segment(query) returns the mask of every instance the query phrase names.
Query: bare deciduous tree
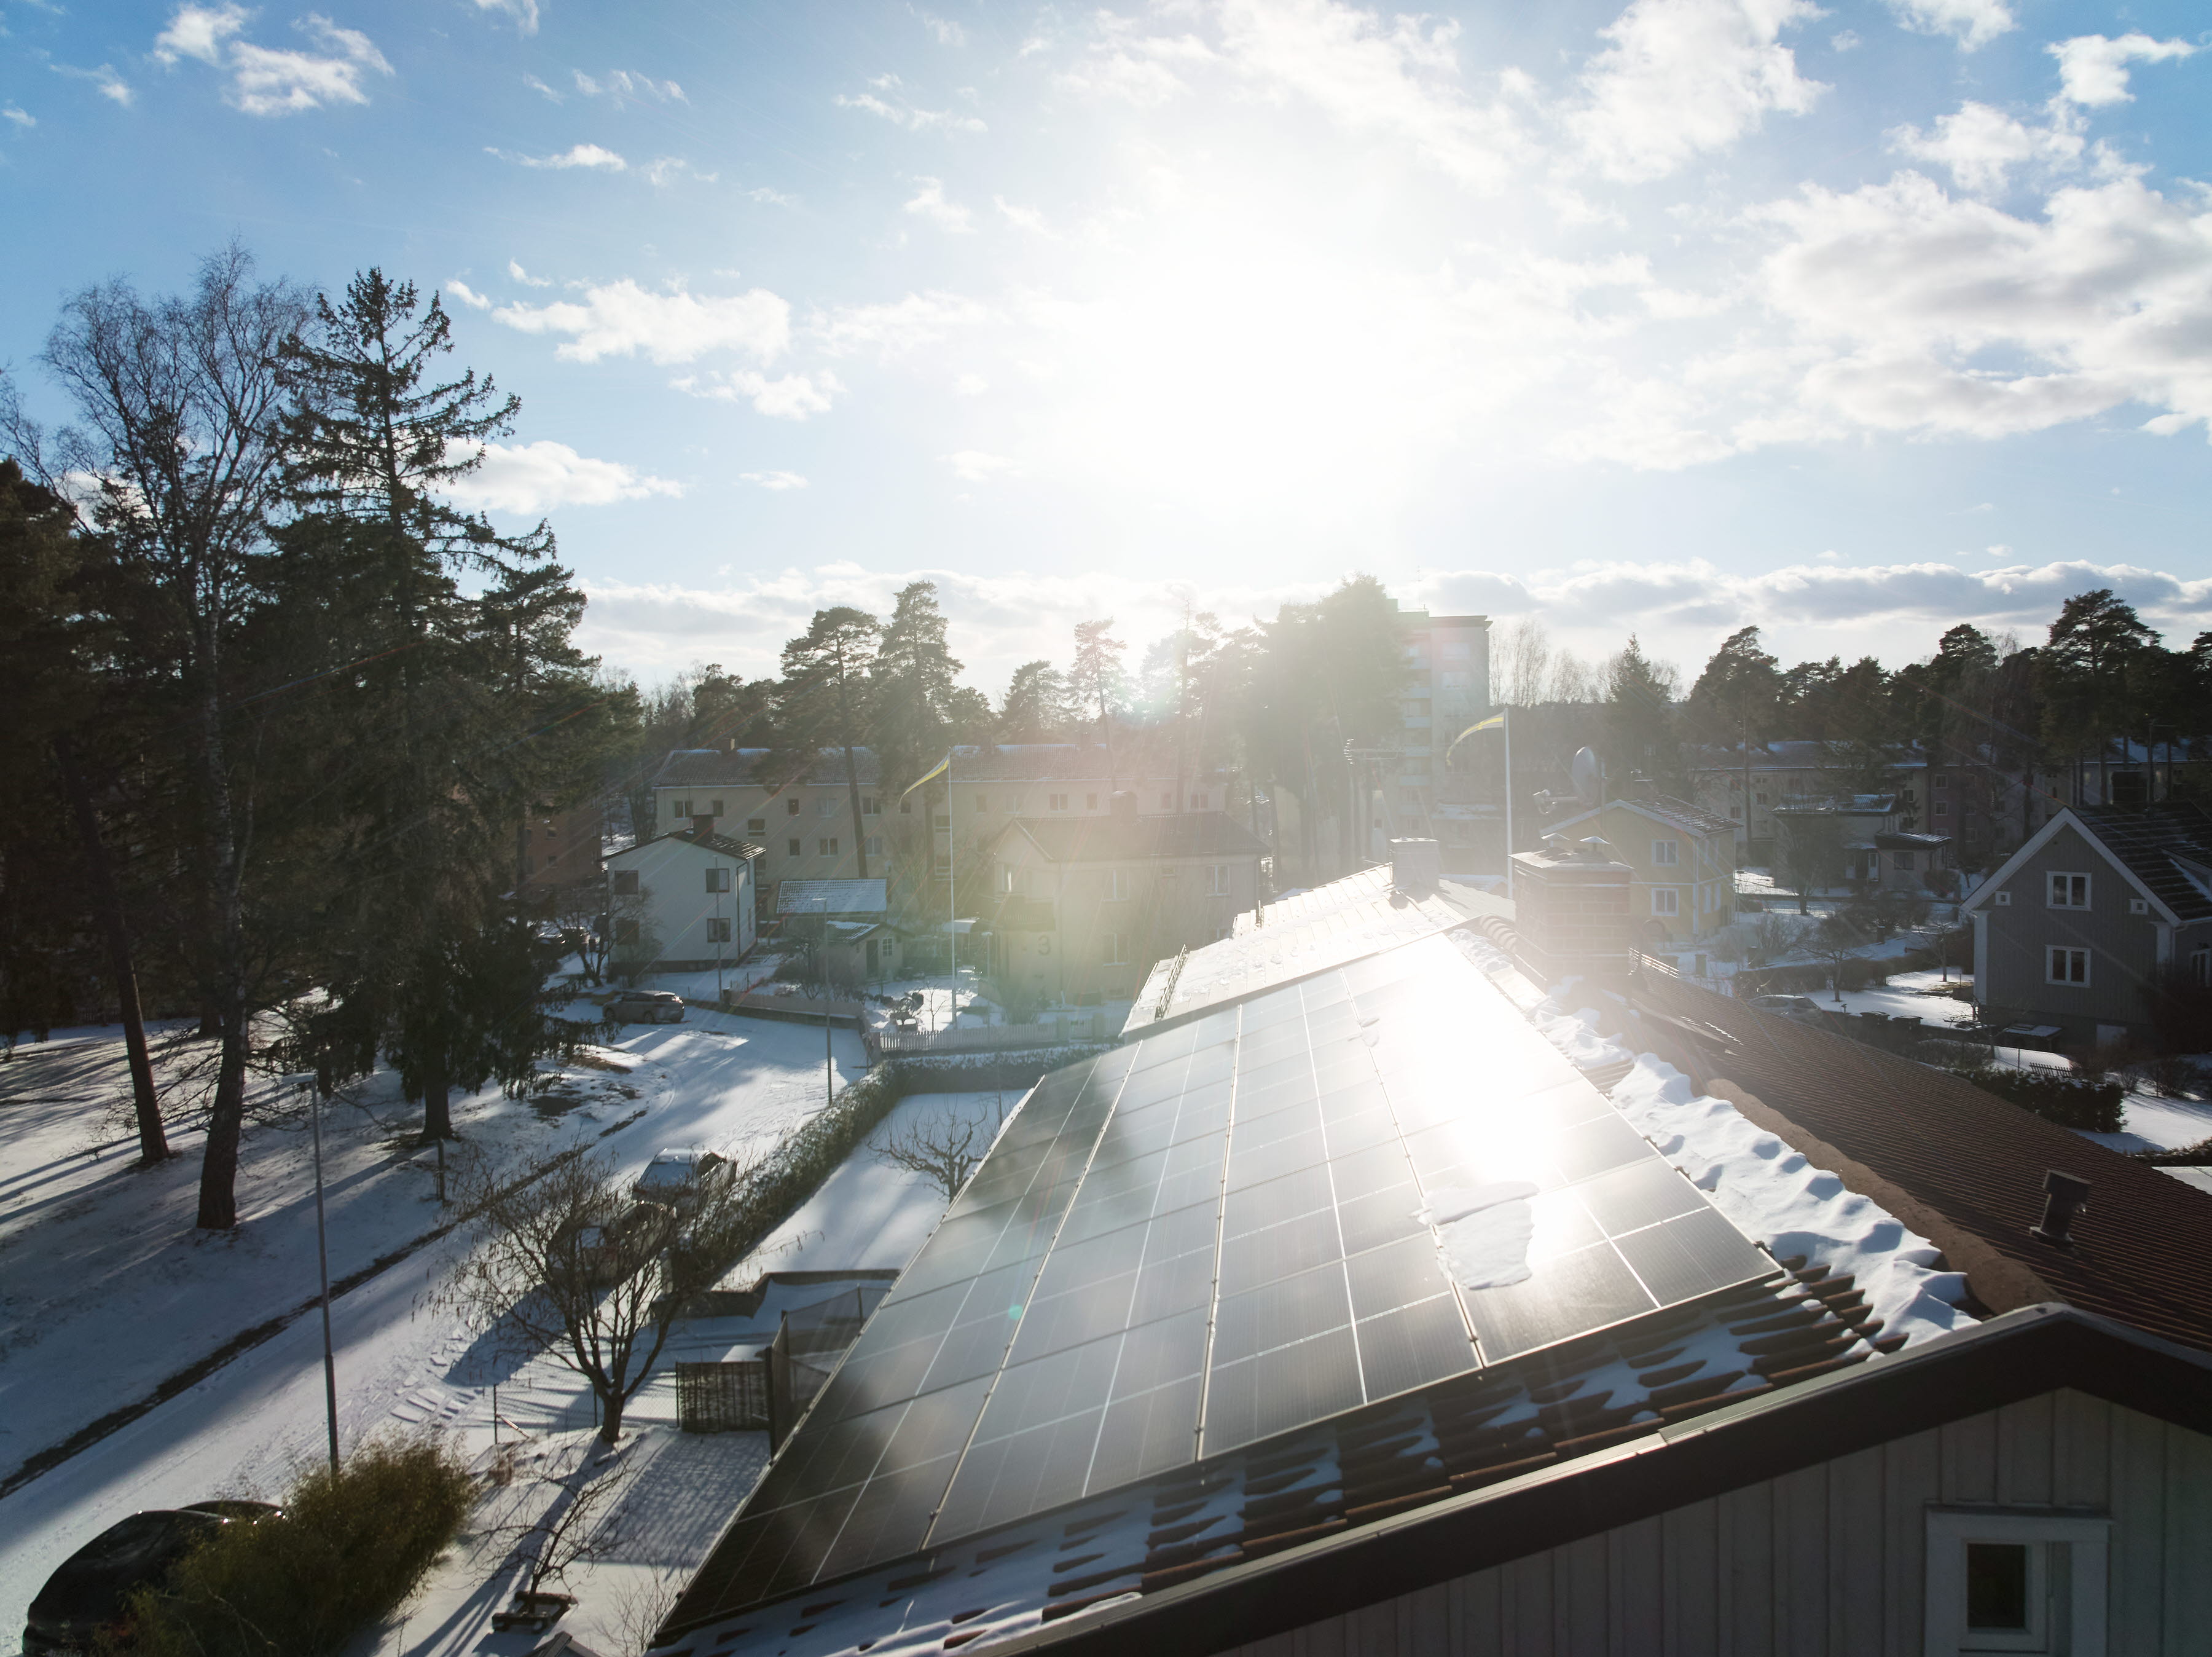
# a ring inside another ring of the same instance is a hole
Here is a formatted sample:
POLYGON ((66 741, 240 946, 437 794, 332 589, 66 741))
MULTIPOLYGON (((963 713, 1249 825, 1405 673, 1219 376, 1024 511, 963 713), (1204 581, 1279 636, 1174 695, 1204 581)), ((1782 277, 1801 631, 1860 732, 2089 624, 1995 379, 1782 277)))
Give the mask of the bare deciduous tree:
POLYGON ((873 1154, 885 1163, 927 1176, 942 1191, 948 1203, 961 1189, 988 1152, 996 1132, 976 1119, 962 1118, 948 1112, 934 1118, 921 1120, 890 1134, 873 1154))
POLYGON ((751 1184, 743 1174, 701 1181, 673 1205, 638 1201, 605 1152, 570 1151, 544 1160, 507 1181, 478 1159, 472 1159, 459 1181, 459 1200, 476 1243, 437 1291, 436 1301, 486 1328, 500 1326, 520 1350, 546 1350, 587 1380, 599 1401, 605 1442, 618 1443, 624 1408, 648 1378, 685 1303, 711 1286, 752 1239, 751 1184))
POLYGON ((637 1476, 639 1467, 611 1451, 584 1454, 565 1475, 544 1475, 520 1488, 507 1502, 508 1513, 517 1515, 492 1524, 483 1533, 485 1541, 507 1545, 509 1557, 524 1563, 528 1573, 520 1593, 539 1594, 548 1584, 563 1581, 569 1568, 608 1557, 625 1538, 619 1525, 610 1521, 611 1512, 637 1476), (520 1517, 520 1510, 534 1505, 538 1509, 531 1518, 520 1517))

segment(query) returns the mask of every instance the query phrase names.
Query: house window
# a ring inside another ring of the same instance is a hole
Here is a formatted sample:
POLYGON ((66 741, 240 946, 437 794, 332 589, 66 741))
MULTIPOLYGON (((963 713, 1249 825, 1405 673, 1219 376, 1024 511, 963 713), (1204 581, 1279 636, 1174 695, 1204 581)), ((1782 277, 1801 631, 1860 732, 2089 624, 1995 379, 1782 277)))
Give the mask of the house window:
POLYGON ((2147 916, 2150 911, 2148 900, 2139 898, 2130 899, 2129 905, 2129 911, 2131 916, 2147 916))
POLYGON ((691 806, 692 802, 688 799, 672 800, 671 806, 672 815, 676 818, 684 818, 692 815, 691 806))
POLYGON ((725 801, 719 797, 710 801, 710 815, 718 819, 724 815, 725 801))
POLYGON ((1651 844, 1651 862, 1656 866, 1670 867, 1678 866, 1680 862, 1680 843, 1674 840, 1655 840, 1651 844))
POLYGON ((1011 868, 1003 868, 999 871, 1000 890, 1002 893, 1010 895, 1017 892, 1018 886, 1018 871, 1011 868))
POLYGON ((1900 851, 1894 854, 1894 868, 1900 872, 1913 872, 1916 867, 1915 859, 1916 854, 1910 851, 1900 851))
POLYGON ((803 856, 803 843, 799 838, 794 837, 787 839, 787 854, 793 858, 803 856))
POLYGON ((794 795, 787 800, 787 815, 794 816, 801 814, 802 807, 801 799, 794 795))
POLYGON ((1950 801, 1946 799, 1937 799, 1933 805, 1933 815, 1937 818, 1943 818, 1950 815, 1950 801))
POLYGON ((640 890, 640 877, 637 870, 613 870, 611 878, 612 893, 618 896, 636 895, 640 890))
POLYGON ((2011 900, 2011 893, 2008 891, 2000 891, 1994 894, 1992 900, 1994 906, 2009 906, 2011 900))
POLYGON ((1107 901, 1125 901, 1128 896, 1128 879, 1123 871, 1109 869, 1103 877, 1103 897, 1107 901))
POLYGON ((911 801, 902 798, 899 808, 901 815, 912 815, 913 808, 911 801))
POLYGON ((2089 953, 2087 949, 2055 945, 2047 947, 2046 983, 2052 984, 2087 986, 2090 983, 2089 953))
POLYGON ((1931 1657, 1960 1657, 1979 1653, 2105 1653, 2110 1520, 2093 1513, 1980 1511, 1930 1508, 1926 1515, 1926 1587, 1923 1650, 1931 1657))
POLYGON ((1068 807, 1068 795, 1064 793, 1048 794, 1048 809, 1054 812, 1066 811, 1068 807))
POLYGON ((731 888, 730 879, 732 871, 728 868, 715 867, 704 869, 705 891, 711 893, 727 892, 731 888))
POLYGON ((1655 887, 1651 893, 1651 909, 1654 915, 1674 917, 1680 913, 1679 891, 1671 887, 1655 887))
POLYGON ((635 945, 639 937, 639 922, 634 918, 617 919, 615 925, 615 941, 619 945, 635 945))
POLYGON ((837 837, 821 837, 818 841, 818 855, 823 856, 834 856, 839 855, 840 844, 837 837))
POLYGON ((944 813, 933 813, 933 825, 936 830, 949 830, 952 825, 950 812, 944 813))
POLYGON ((872 835, 866 838, 866 848, 868 856, 881 857, 884 854, 884 842, 881 835, 872 835))
POLYGON ((545 863, 548 868, 558 865, 559 861, 558 854, 548 854, 545 858, 545 863))
POLYGON ((1190 797, 1190 810, 1203 811, 1210 809, 1210 795, 1201 792, 1194 794, 1190 797))
POLYGON ((1769 803, 1767 793, 1761 791, 1755 794, 1755 802, 1761 805, 1769 803))
POLYGON ((2201 987, 2212 987, 2212 948, 2200 947, 2193 951, 2191 958, 2191 975, 2195 983, 2201 987))
POLYGON ((879 814, 878 799, 874 796, 864 795, 862 799, 862 813, 864 816, 875 816, 879 814))
POLYGON ((2048 906, 2051 908, 2087 909, 2090 906, 2090 877, 2085 874, 2051 873, 2048 877, 2048 906))
POLYGON ((823 818, 835 817, 840 809, 840 801, 835 795, 826 794, 817 799, 817 815, 823 818))
POLYGON ((746 826, 748 833, 764 834, 766 830, 766 818, 748 818, 746 826))
POLYGON ((1128 940, 1126 935, 1109 931, 1101 935, 1101 963, 1107 966, 1124 966, 1128 964, 1128 940))
POLYGON ((1743 814, 1743 807, 1739 804, 1730 806, 1729 812, 1731 818, 1740 819, 1743 814))
POLYGON ((546 839, 557 839, 558 832, 556 827, 548 825, 544 832, 546 839))
POLYGON ((727 918, 708 917, 706 921, 706 940, 710 942, 728 942, 732 941, 731 921, 727 918))
POLYGON ((1207 896, 1224 897, 1230 895, 1229 877, 1229 865, 1216 864, 1208 866, 1207 896))
POLYGON ((1950 780, 1948 774, 1936 774, 1933 782, 1933 787, 1939 791, 1946 789, 1949 787, 1950 780))

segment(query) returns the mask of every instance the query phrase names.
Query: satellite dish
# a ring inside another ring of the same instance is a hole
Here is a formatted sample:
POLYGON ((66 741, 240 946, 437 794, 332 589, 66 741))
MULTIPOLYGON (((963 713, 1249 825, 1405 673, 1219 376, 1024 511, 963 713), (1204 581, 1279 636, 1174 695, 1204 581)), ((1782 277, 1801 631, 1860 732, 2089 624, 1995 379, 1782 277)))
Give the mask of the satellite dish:
POLYGON ((1595 806, 1600 802, 1601 767, 1599 758, 1589 746, 1584 745, 1577 751, 1571 763, 1570 774, 1572 785, 1577 794, 1586 805, 1595 806))

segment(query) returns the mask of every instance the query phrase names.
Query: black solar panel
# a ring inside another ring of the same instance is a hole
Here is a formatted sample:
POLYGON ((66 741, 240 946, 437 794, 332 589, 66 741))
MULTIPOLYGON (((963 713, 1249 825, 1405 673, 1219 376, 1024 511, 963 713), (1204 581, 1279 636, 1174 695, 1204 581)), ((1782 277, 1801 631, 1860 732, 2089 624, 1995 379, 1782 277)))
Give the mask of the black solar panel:
POLYGON ((1047 1078, 1031 1093, 781 1453, 700 1576, 728 1610, 994 1526, 1772 1272, 1774 1264, 1706 1203, 1444 938, 1430 938, 1261 996, 1047 1078), (1473 1272, 1463 1229, 1505 1214, 1522 1277, 1473 1272))

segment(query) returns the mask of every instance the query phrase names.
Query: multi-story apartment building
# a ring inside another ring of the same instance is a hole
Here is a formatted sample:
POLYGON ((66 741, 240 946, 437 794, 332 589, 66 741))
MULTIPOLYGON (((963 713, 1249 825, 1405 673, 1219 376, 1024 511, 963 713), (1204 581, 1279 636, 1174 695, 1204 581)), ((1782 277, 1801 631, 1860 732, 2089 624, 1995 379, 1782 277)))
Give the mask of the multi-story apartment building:
POLYGON ((562 890, 599 881, 605 827, 604 802, 594 801, 564 809, 539 808, 516 825, 514 844, 519 889, 527 897, 542 900, 562 890))

